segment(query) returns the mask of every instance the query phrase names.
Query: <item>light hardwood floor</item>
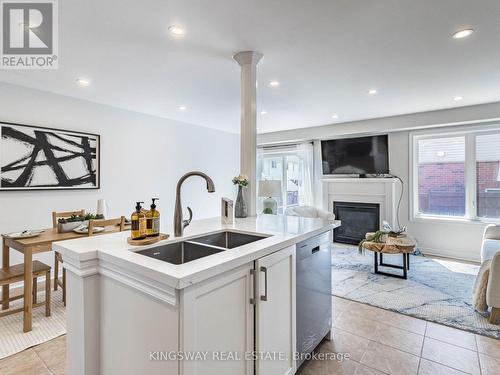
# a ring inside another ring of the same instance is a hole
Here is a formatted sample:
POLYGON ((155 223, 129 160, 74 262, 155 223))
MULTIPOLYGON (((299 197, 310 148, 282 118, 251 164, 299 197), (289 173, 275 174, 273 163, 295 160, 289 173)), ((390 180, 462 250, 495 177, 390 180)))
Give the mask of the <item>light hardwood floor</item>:
MULTIPOLYGON (((500 374, 500 341, 443 326, 339 298, 333 297, 333 328, 334 342, 324 341, 318 351, 349 354, 350 359, 342 361, 310 361, 301 368, 300 375, 370 375, 384 374, 397 375, 447 375, 474 374, 485 375, 500 374)), ((0 360, 0 375, 35 374, 39 375, 52 374, 65 374, 65 335, 7 358, 0 360)))

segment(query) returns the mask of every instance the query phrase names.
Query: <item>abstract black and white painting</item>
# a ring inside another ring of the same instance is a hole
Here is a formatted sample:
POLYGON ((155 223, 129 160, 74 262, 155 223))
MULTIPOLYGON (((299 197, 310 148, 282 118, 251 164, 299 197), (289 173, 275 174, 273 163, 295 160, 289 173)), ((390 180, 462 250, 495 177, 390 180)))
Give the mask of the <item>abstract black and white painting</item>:
POLYGON ((0 122, 0 190, 44 190, 67 189, 96 189, 100 188, 99 173, 99 159, 100 139, 99 135, 76 132, 0 122))

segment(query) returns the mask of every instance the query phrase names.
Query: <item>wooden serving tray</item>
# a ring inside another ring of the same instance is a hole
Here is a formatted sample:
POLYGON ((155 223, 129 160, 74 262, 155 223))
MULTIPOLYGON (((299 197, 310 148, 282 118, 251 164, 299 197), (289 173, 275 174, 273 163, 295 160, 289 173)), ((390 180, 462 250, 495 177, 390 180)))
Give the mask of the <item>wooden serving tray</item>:
POLYGON ((160 233, 159 236, 153 237, 148 237, 144 239, 137 240, 133 240, 130 236, 127 239, 128 244, 136 246, 147 245, 152 244, 158 242, 162 240, 165 240, 169 238, 169 235, 167 234, 160 233))

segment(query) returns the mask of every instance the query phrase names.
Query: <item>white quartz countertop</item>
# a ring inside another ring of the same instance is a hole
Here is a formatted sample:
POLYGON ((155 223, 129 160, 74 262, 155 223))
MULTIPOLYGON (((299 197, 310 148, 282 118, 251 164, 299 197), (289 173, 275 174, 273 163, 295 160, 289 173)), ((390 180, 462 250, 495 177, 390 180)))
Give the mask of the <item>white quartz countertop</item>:
POLYGON ((124 272, 122 277, 135 277, 146 278, 159 287, 166 285, 176 289, 181 289, 240 266, 281 249, 340 226, 340 222, 280 215, 261 215, 242 219, 235 219, 235 223, 230 225, 222 224, 220 218, 216 218, 194 221, 189 226, 185 228, 183 237, 173 237, 173 226, 162 228, 162 233, 167 233, 171 235, 170 239, 146 246, 132 246, 127 243, 128 231, 58 242, 53 244, 53 249, 63 254, 64 264, 69 270, 83 275, 91 269, 99 269, 101 273, 105 274, 106 270, 119 268, 124 272), (267 235, 265 239, 182 264, 176 265, 136 253, 138 251, 207 234, 218 232, 223 230, 228 230, 267 235))

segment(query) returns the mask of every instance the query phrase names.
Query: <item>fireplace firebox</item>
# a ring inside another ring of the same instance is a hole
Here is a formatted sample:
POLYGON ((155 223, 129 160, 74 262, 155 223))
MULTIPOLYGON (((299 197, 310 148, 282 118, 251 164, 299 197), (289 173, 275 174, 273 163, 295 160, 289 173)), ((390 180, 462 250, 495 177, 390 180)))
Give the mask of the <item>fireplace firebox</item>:
POLYGON ((380 229, 380 205, 372 203, 342 202, 334 202, 333 208, 337 220, 341 220, 342 225, 334 230, 334 242, 350 244, 357 244, 364 239, 367 232, 374 232, 380 229))

